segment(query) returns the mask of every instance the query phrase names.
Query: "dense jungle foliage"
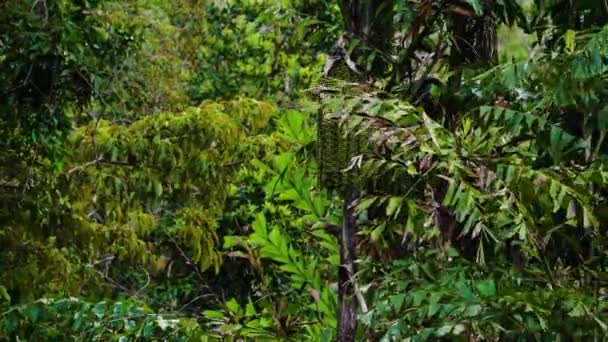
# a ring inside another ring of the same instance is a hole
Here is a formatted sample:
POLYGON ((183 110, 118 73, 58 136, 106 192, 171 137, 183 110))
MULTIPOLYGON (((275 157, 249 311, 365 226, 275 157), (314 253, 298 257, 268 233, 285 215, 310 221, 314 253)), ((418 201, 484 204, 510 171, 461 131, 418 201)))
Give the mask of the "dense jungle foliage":
POLYGON ((8 0, 0 3, 0 341, 608 341, 608 3, 599 0, 8 0))

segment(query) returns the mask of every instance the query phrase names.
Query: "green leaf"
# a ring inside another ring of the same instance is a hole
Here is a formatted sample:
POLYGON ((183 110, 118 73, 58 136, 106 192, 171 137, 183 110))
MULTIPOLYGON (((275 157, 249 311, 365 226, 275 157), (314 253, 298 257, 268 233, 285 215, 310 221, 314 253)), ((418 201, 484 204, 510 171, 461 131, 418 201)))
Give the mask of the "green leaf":
POLYGON ((603 130, 607 130, 608 128, 608 105, 602 108, 599 112, 597 116, 598 124, 598 129, 603 130))
POLYGON ((608 332, 608 325, 597 317, 598 316, 595 316, 593 317, 596 322, 604 332, 608 332))
POLYGON ((454 195, 458 186, 457 186, 456 182, 452 181, 449 184, 449 186, 445 196, 444 195, 443 204, 444 205, 448 206, 451 205, 454 198, 454 195))
POLYGON ((457 287, 462 297, 470 301, 477 301, 477 298, 471 290, 466 284, 464 280, 461 280, 456 283, 456 287, 457 287))
POLYGON ((17 328, 19 324, 19 320, 18 320, 16 311, 11 311, 8 315, 6 319, 6 327, 8 332, 10 333, 14 332, 17 328))
POLYGON ((392 296, 390 301, 395 310, 400 310, 405 300, 406 296, 405 294, 398 294, 392 296))
POLYGON ((248 298, 248 302, 246 306, 246 310, 245 315, 250 317, 256 315, 256 311, 252 301, 251 302, 251 298, 248 298))
POLYGON ((239 315, 241 311, 241 308, 236 299, 233 298, 226 302, 226 307, 231 313, 239 315))
POLYGON ((565 38, 565 42, 566 50, 569 54, 570 53, 574 52, 576 44, 576 31, 570 29, 566 31, 565 38))
POLYGON ((76 331, 80 331, 81 326, 82 327, 84 320, 84 315, 80 312, 76 312, 74 315, 74 320, 72 326, 72 330, 76 331))
POLYGON ((458 251, 452 246, 449 246, 447 249, 446 254, 450 257, 455 258, 459 256, 460 255, 458 251))
POLYGON ((394 197, 390 197, 386 210, 386 215, 389 216, 398 215, 399 212, 403 201, 403 197, 393 196, 394 197))
POLYGON ((453 327, 452 334, 455 335, 460 335, 466 332, 466 328, 464 324, 457 324, 453 327))
POLYGON ((206 310, 201 313, 207 318, 212 319, 222 319, 224 318, 224 314, 220 311, 214 310, 206 310))
POLYGON ((8 294, 7 290, 4 286, 0 285, 0 299, 4 299, 7 303, 10 303, 11 299, 10 295, 8 294))
POLYGON ((385 222, 378 225, 371 231, 370 237, 371 241, 375 242, 379 241, 386 227, 386 223, 385 222))
POLYGON ((106 303, 105 301, 101 301, 94 305, 93 310, 92 310, 96 317, 99 319, 103 318, 105 314, 106 307, 106 303))
POLYGON ((433 293, 431 296, 429 304, 428 313, 428 317, 431 317, 435 315, 440 310, 441 306, 438 301, 441 299, 441 294, 437 293, 433 293))
POLYGON ((452 331, 453 327, 452 325, 445 325, 436 330, 438 331, 436 331, 435 335, 438 337, 442 337, 449 334, 452 331))
POLYGON ((476 15, 478 15, 478 16, 483 14, 483 8, 482 4, 480 0, 465 0, 465 2, 469 4, 474 10, 476 15))
POLYGON ((413 305, 416 306, 420 306, 424 300, 427 296, 427 292, 423 291, 416 291, 412 294, 413 296, 413 305))
POLYGON ((34 323, 36 323, 39 317, 40 309, 39 305, 36 303, 32 304, 26 306, 25 313, 26 317, 27 317, 34 323))
POLYGON ((253 231, 261 236, 265 238, 268 234, 267 231, 267 227, 266 218, 263 212, 260 212, 256 217, 252 225, 253 231))
POLYGON ((229 249, 240 244, 240 238, 236 236, 225 236, 224 239, 223 249, 229 249))
POLYGON ((477 304, 469 306, 465 309, 465 310, 463 314, 466 317, 474 317, 478 315, 482 310, 482 306, 477 304))
POLYGON ((578 302, 568 313, 568 315, 571 317, 582 317, 586 315, 587 313, 587 311, 584 305, 585 304, 578 302))
POLYGON ((162 316, 158 316, 156 320, 156 323, 161 330, 164 331, 168 328, 176 327, 174 326, 180 321, 173 319, 167 320, 162 316))
POLYGON ((154 191, 157 197, 159 197, 161 196, 163 192, 163 188, 161 183, 157 181, 154 181, 154 191))
POLYGON ((357 207, 359 211, 360 210, 365 210, 375 203, 378 198, 377 196, 374 196, 363 199, 362 202, 361 200, 357 207))
POLYGON ((491 279, 483 281, 477 282, 475 286, 480 293, 483 297, 494 297, 496 294, 496 289, 494 281, 491 279))
POLYGON ((142 328, 142 336, 145 337, 151 337, 154 331, 154 322, 152 321, 146 321, 142 328))

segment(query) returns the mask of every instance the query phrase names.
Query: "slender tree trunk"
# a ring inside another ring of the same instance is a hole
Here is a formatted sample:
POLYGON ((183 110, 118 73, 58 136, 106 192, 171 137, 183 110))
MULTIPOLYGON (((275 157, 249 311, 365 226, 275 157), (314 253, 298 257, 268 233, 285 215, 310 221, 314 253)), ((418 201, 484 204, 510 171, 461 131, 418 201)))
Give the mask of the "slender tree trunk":
MULTIPOLYGON (((357 312, 358 304, 356 295, 354 275, 356 271, 355 265, 356 257, 356 216, 355 209, 359 196, 359 190, 352 184, 345 184, 342 227, 340 238, 340 267, 338 273, 338 311, 337 342, 354 342, 357 328, 357 312)), ((364 46, 373 48, 384 52, 390 50, 394 33, 393 20, 393 0, 338 0, 339 5, 342 13, 347 34, 346 45, 353 38, 360 40, 364 46)), ((370 73, 382 73, 383 69, 381 60, 377 57, 370 73)), ((336 51, 348 51, 348 46, 343 46, 336 51)), ((362 57, 365 50, 361 50, 354 55, 362 57)), ((344 55, 340 57, 348 57, 344 55)))
POLYGON ((343 213, 342 229, 340 239, 341 246, 340 253, 340 266, 338 274, 338 296, 339 306, 338 331, 337 341, 342 342, 354 342, 355 338, 357 322, 357 304, 354 275, 356 271, 355 262, 356 256, 355 243, 357 227, 355 208, 358 201, 359 191, 354 187, 350 187, 345 190, 343 213))
POLYGON ((343 16, 345 28, 350 35, 362 41, 366 44, 386 51, 390 46, 394 32, 393 23, 393 0, 339 0, 340 8, 343 16))
MULTIPOLYGON (((460 90, 462 81, 462 67, 468 64, 494 65, 497 61, 497 35, 495 19, 492 14, 487 13, 478 17, 472 17, 454 13, 451 18, 452 43, 449 62, 450 68, 452 74, 448 80, 448 93, 455 94, 460 90)), ((459 112, 461 104, 453 97, 447 105, 448 121, 450 128, 454 129, 458 126, 460 118, 459 112)), ((488 0, 485 4, 487 12, 491 9, 492 1, 488 0)))

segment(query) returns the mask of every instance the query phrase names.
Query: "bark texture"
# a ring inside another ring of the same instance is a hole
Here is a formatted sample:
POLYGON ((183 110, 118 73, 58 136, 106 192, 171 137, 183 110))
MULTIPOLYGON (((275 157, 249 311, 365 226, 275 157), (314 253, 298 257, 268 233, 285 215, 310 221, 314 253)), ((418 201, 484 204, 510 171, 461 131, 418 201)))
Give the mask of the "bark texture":
POLYGON ((362 41, 367 45, 383 50, 387 50, 391 45, 391 40, 394 34, 393 23, 393 17, 394 13, 393 6, 393 0, 339 0, 339 3, 343 17, 346 30, 349 34, 362 41))
MULTIPOLYGON (((359 190, 352 184, 346 184, 344 194, 344 198, 342 228, 340 236, 340 267, 338 273, 338 298, 339 304, 337 335, 337 342, 354 342, 356 337, 358 301, 356 296, 354 275, 356 271, 355 265, 356 257, 356 243, 355 243, 357 227, 355 208, 359 197, 359 190)), ((342 57, 346 64, 350 58, 344 54, 348 49, 347 45, 351 38, 355 38, 361 41, 364 45, 384 52, 390 50, 394 33, 393 18, 394 13, 393 6, 393 0, 338 0, 348 37, 338 42, 338 51, 342 51, 342 57)), ((381 74, 383 70, 383 63, 376 59, 371 71, 372 74, 381 74)), ((328 74, 335 61, 329 64, 325 74, 328 74)), ((360 53, 364 53, 364 49, 355 53, 355 57, 360 53)), ((348 75, 357 77, 359 75, 348 75)))
POLYGON ((344 200, 342 229, 340 239, 341 248, 340 251, 340 266, 338 274, 338 298, 339 306, 338 331, 337 341, 342 342, 351 342, 355 341, 355 337, 357 324, 357 304, 354 275, 356 271, 355 262, 356 255, 355 244, 357 225, 355 211, 355 207, 358 201, 359 194, 356 188, 350 187, 345 192, 344 200))

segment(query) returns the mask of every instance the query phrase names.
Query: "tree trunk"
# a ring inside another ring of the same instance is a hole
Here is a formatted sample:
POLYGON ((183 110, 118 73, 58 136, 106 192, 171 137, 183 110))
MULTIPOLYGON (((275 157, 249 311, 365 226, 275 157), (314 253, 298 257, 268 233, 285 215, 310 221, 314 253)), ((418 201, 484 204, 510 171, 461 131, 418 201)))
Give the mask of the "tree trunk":
POLYGON ((342 342, 354 342, 355 338, 357 322, 357 304, 354 275, 356 271, 355 262, 356 255, 355 244, 357 226, 356 220, 355 207, 358 201, 358 190, 353 187, 346 188, 344 199, 342 229, 340 237, 340 266, 338 274, 338 290, 339 312, 337 332, 337 341, 342 342))
POLYGON ((391 40, 394 34, 393 21, 393 0, 339 0, 340 8, 343 16, 345 28, 350 35, 362 41, 367 45, 383 50, 387 50, 391 45, 391 40))
MULTIPOLYGON (((356 271, 355 267, 356 255, 356 216, 355 209, 359 196, 359 192, 353 184, 345 184, 342 228, 340 238, 340 267, 338 273, 338 311, 337 342, 355 342, 357 322, 357 302, 354 275, 356 271)), ((347 38, 354 38, 360 40, 364 46, 373 48, 384 52, 390 49, 394 33, 393 20, 393 0, 338 0, 347 33, 347 38)), ((379 74, 383 72, 383 63, 378 58, 374 61, 371 74, 379 74)), ((365 50, 360 50, 354 54, 362 57, 365 50)), ((350 49, 346 46, 342 46, 340 50, 344 53, 350 49)), ((346 39, 347 44, 351 39, 346 39)), ((351 74, 346 76, 356 76, 351 74)), ((343 58, 348 56, 342 55, 343 58)))
MULTIPOLYGON (((451 29, 453 38, 451 48, 449 63, 452 74, 448 80, 448 94, 455 94, 460 90, 462 79, 462 67, 468 64, 487 65, 497 64, 497 32, 495 20, 492 14, 488 13, 478 17, 473 15, 473 17, 454 13, 451 18, 451 29)), ((461 105, 453 95, 447 105, 448 123, 451 130, 456 129, 460 120, 459 112, 461 105)), ((486 11, 490 10, 491 2, 486 2, 486 11)))

